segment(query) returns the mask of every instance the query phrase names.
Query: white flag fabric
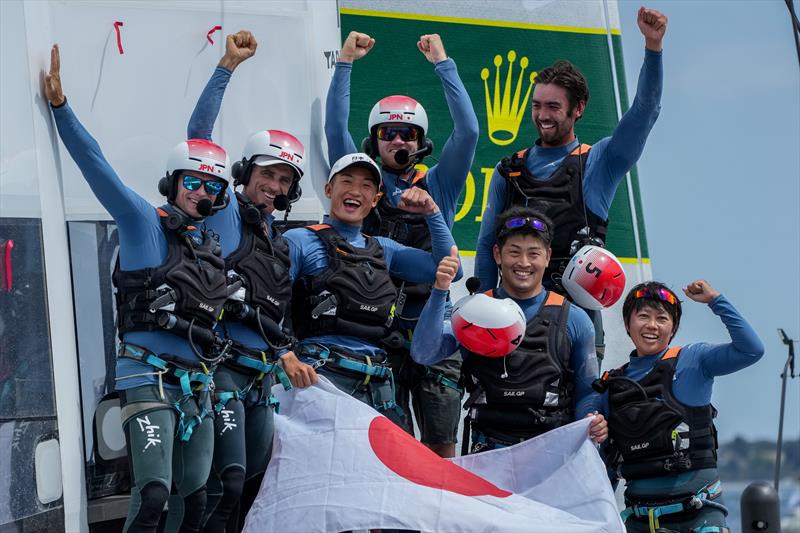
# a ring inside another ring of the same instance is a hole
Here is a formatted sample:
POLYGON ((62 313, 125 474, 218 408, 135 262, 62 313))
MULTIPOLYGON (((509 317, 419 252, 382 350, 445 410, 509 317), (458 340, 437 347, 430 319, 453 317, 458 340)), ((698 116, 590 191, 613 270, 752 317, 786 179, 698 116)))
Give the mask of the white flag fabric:
POLYGON ((369 529, 406 529, 427 532, 541 532, 545 533, 624 532, 601 461, 592 444, 586 438, 589 420, 580 421, 545 436, 512 447, 459 459, 458 463, 442 459, 369 406, 350 397, 323 378, 316 386, 288 391, 273 389, 280 402, 280 414, 276 414, 273 455, 258 495, 248 515, 244 531, 250 533, 275 532, 335 532, 369 529))

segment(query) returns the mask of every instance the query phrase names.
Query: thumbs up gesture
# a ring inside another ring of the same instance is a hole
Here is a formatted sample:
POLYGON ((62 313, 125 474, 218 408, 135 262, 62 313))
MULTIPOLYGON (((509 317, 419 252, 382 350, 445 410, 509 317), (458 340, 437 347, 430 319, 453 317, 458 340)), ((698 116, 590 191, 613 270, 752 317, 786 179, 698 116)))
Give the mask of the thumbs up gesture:
POLYGON ((440 290, 449 290, 450 286, 458 271, 460 263, 457 246, 453 245, 451 248, 450 255, 442 258, 438 266, 436 273, 436 280, 434 284, 434 287, 440 290))

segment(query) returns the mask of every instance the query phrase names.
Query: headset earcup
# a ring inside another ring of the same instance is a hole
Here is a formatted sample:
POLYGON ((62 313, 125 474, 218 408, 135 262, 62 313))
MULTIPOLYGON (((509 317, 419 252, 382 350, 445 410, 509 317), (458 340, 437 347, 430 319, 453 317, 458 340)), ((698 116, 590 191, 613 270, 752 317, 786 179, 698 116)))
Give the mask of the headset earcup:
POLYGON ((361 151, 366 154, 373 158, 374 158, 376 153, 374 144, 371 136, 366 136, 368 137, 363 138, 361 145, 361 151))
POLYGON ((295 181, 288 192, 287 196, 290 204, 297 202, 300 198, 302 194, 302 190, 300 186, 299 181, 295 181))
POLYGON ((184 218, 179 214, 175 212, 170 212, 165 221, 166 227, 170 230, 177 230, 181 228, 184 224, 184 218))
POLYGON ((421 154, 419 155, 424 156, 430 155, 432 154, 434 149, 434 145, 433 141, 429 138, 425 137, 423 144, 424 148, 425 151, 421 154))
POLYGON ((167 174, 159 180, 158 185, 158 192, 169 200, 172 192, 172 185, 174 180, 170 174, 167 174))
POLYGON ((243 185, 241 186, 246 186, 249 181, 249 162, 244 158, 240 161, 234 162, 231 168, 231 175, 234 182, 234 186, 243 185))

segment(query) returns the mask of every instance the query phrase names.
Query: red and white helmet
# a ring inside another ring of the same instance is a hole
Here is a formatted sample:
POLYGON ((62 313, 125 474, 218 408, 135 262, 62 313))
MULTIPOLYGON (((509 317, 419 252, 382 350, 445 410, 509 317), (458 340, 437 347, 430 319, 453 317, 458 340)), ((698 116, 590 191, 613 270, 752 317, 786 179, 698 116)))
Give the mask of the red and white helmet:
POLYGON ((378 101, 373 107, 370 113, 368 125, 370 134, 374 134, 374 128, 380 124, 392 122, 409 124, 417 127, 421 129, 424 137, 428 128, 428 119, 426 111, 415 99, 402 95, 394 95, 388 96, 378 101))
POLYGON ((168 158, 166 169, 167 175, 171 175, 175 172, 181 170, 189 170, 201 172, 215 176, 228 182, 230 175, 230 165, 226 151, 220 146, 210 141, 203 139, 190 139, 180 143, 174 147, 168 158))
POLYGON ((459 343, 470 351, 479 355, 490 357, 502 357, 510 353, 518 347, 524 335, 526 328, 526 321, 523 311, 515 301, 509 298, 499 299, 482 293, 468 296, 461 299, 454 305, 451 321, 453 331, 459 343))
POLYGON ((296 179, 300 179, 304 173, 305 150, 303 145, 295 136, 280 130, 267 130, 254 133, 248 139, 243 150, 243 159, 259 166, 268 166, 283 163, 292 167, 297 173, 296 179))
POLYGON ((591 245, 582 247, 571 259, 563 273, 562 284, 577 305, 585 309, 596 310, 609 307, 618 301, 624 292, 626 281, 625 273, 621 264, 614 254, 603 248, 591 245))

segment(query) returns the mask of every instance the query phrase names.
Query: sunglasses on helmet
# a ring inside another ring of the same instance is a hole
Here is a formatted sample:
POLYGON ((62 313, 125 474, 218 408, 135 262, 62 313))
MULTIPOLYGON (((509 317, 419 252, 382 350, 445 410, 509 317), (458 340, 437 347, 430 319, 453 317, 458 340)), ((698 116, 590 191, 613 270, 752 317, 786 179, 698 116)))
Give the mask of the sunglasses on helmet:
POLYGON ((418 139, 419 132, 417 128, 409 126, 379 126, 377 129, 377 139, 384 141, 392 141, 399 135, 403 141, 413 141, 418 139))
POLYGON ((651 299, 658 300, 669 303, 675 306, 678 300, 674 293, 664 288, 653 290, 646 288, 636 289, 633 295, 634 299, 646 298, 651 299))
POLYGON ((546 223, 539 219, 531 217, 514 217, 507 219, 504 223, 504 227, 508 229, 515 229, 523 227, 527 225, 538 231, 545 233, 548 233, 548 229, 546 223))
POLYGON ((212 195, 216 195, 220 194, 226 185, 224 182, 213 180, 203 180, 198 177, 190 175, 182 175, 182 181, 183 187, 190 191, 194 191, 199 189, 202 184, 207 194, 212 195))

